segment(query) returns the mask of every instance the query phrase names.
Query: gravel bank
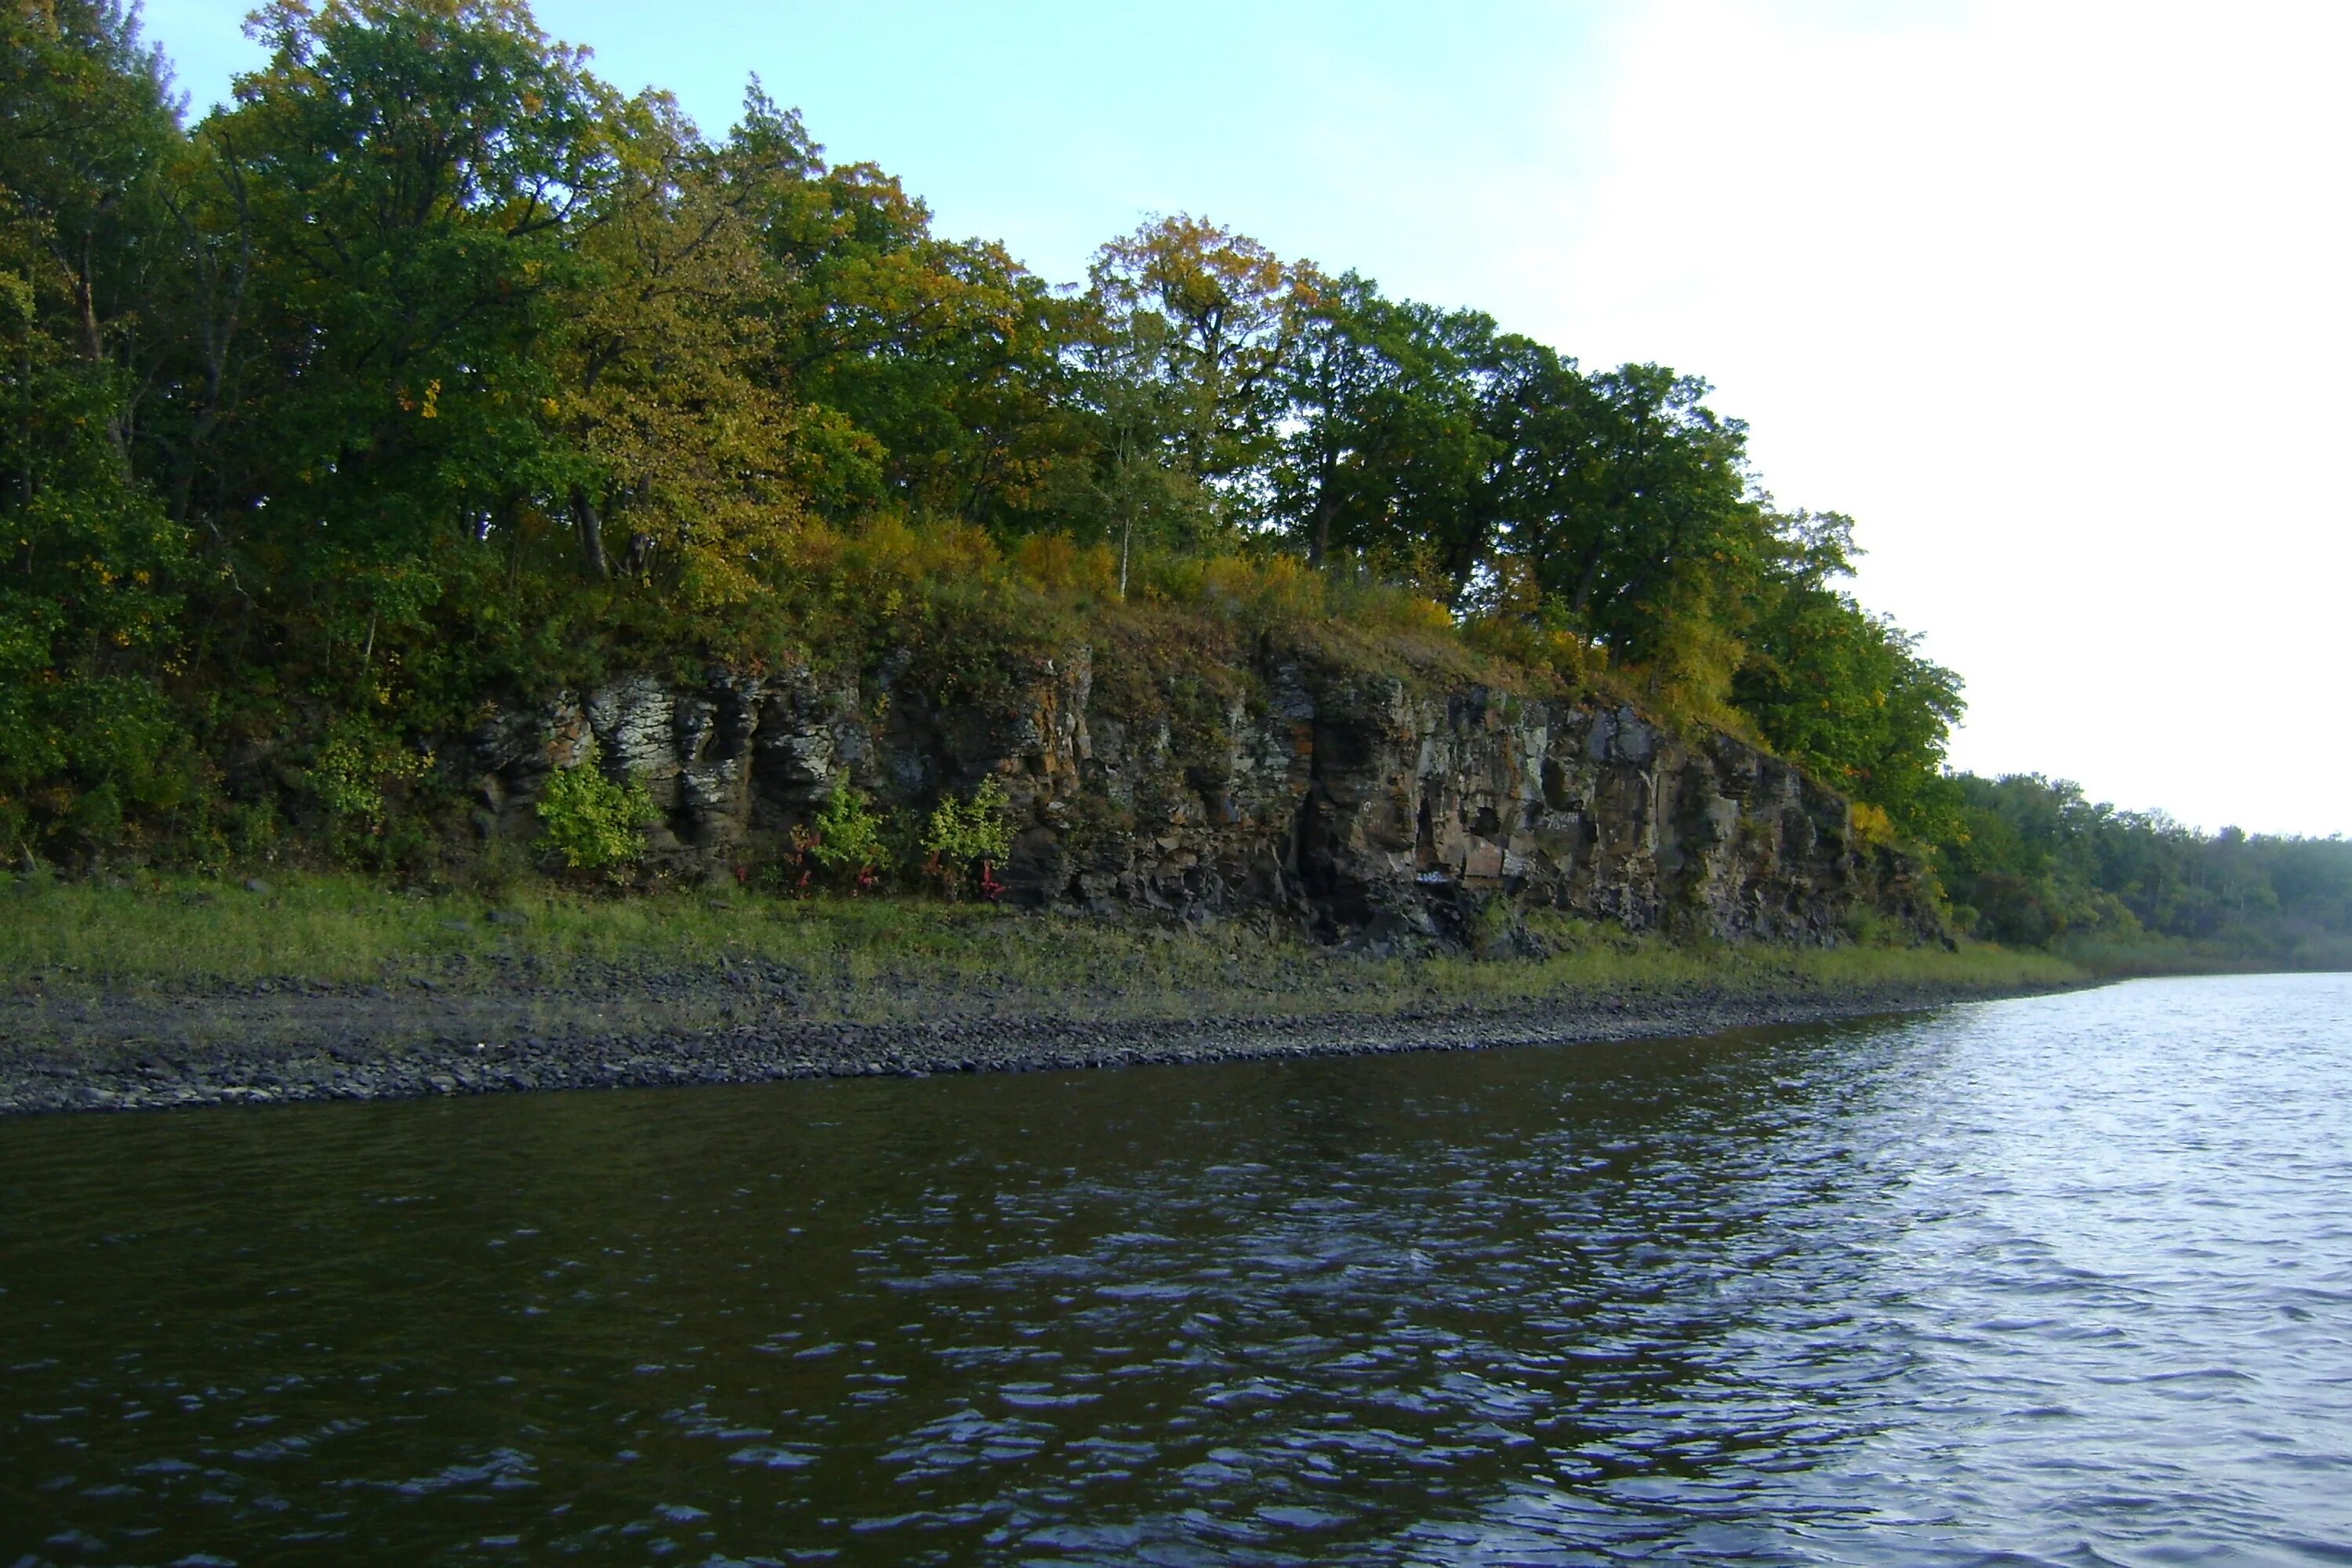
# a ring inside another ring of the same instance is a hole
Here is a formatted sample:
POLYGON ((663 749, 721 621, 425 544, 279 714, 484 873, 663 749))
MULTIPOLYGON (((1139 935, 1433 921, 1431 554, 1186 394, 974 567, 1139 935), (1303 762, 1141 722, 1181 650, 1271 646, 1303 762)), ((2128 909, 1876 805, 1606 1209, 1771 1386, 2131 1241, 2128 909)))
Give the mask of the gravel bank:
POLYGON ((798 1078, 1057 1069, 1673 1037, 1880 1015, 2021 993, 1972 987, 1906 985, 1774 992, 1688 989, 1671 994, 1573 996, 1533 1004, 1379 1014, 1130 1019, 1070 1018, 1034 1013, 933 1018, 923 1022, 835 1023, 779 1017, 700 1027, 606 1026, 591 1011, 550 1026, 543 1011, 500 1005, 495 997, 406 998, 378 994, 241 992, 158 998, 91 998, 30 1015, 22 1003, 0 1005, 0 1113, 492 1093, 539 1089, 751 1082, 798 1078))

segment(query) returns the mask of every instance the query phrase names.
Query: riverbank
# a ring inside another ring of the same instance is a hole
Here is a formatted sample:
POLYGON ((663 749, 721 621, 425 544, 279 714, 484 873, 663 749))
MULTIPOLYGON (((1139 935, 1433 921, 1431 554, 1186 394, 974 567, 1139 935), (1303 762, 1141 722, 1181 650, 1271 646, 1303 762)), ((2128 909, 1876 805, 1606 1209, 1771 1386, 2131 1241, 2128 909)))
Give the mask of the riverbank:
POLYGON ((1654 1037, 1838 1018, 2084 984, 2093 976, 2063 961, 1994 949, 1691 947, 1541 915, 1488 934, 1482 953, 1318 948, 1271 921, 1179 925, 894 900, 789 900, 731 890, 604 899, 543 890, 506 898, 397 891, 355 879, 306 878, 285 882, 20 883, 8 892, 0 931, 0 1111, 136 1108, 878 1074, 1068 1068, 1654 1037))

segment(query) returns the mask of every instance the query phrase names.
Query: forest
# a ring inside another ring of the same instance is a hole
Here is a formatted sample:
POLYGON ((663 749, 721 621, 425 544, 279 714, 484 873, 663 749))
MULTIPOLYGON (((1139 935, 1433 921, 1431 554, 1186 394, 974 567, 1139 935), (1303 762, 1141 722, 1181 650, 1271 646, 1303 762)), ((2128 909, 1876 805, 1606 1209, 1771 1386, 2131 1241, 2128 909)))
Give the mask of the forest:
POLYGON ((1184 213, 1105 242, 1079 283, 1049 283, 992 243, 941 237, 922 203, 872 163, 839 163, 752 78, 737 123, 709 134, 662 93, 620 94, 512 0, 278 0, 249 21, 268 60, 193 121, 131 9, 113 0, 9 0, 0 22, 0 837, 12 862, 85 869, 124 859, 228 866, 268 849, 397 864, 407 843, 383 818, 432 806, 428 747, 492 690, 532 690, 632 661, 848 658, 988 624, 1040 628, 1160 602, 1252 603, 1257 613, 1392 626, 1756 741, 1851 795, 1864 824, 1935 858, 1963 930, 2027 945, 2091 931, 2275 946, 2346 931, 2352 850, 2336 842, 2212 837, 2084 803, 2071 786, 1951 774, 1943 761, 1962 682, 1852 595, 1853 521, 1775 502, 1704 380, 1652 363, 1591 368, 1478 312, 1418 303, 1184 213))

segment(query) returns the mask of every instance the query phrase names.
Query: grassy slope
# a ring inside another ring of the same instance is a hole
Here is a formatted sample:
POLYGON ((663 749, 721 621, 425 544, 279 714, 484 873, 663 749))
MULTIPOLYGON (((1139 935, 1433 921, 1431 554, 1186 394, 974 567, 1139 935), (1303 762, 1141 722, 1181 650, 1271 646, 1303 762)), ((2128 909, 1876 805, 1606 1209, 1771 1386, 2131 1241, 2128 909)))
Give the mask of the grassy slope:
POLYGON ((2055 957, 1995 949, 1689 947, 1539 915, 1530 922, 1553 956, 1482 962, 1460 955, 1381 960, 1314 947, 1267 923, 1219 922, 1202 930, 899 900, 788 901, 750 894, 667 893, 603 899, 543 889, 490 903, 471 896, 406 894, 356 878, 305 875, 256 893, 236 884, 150 879, 136 887, 22 882, 0 894, 0 988, 21 999, 278 986, 352 988, 427 983, 445 994, 541 993, 574 988, 612 996, 643 989, 721 989, 748 976, 785 987, 799 1016, 876 1020, 955 1013, 1053 1013, 1081 1016, 1180 1016, 1197 1013, 1301 1015, 1526 1002, 1574 994, 1843 990, 1903 986, 2012 989, 2081 982, 2090 972, 2055 957))

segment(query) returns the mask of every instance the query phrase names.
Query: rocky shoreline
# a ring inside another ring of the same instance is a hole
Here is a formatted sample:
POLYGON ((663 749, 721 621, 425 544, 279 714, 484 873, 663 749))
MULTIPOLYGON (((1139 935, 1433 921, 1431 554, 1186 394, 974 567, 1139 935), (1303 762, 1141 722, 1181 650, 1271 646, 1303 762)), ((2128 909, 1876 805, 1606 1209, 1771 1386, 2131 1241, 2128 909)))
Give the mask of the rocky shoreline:
MULTIPOLYGON (((1706 986, 1613 995, 1579 994, 1531 1003, 1375 1013, 1144 1018, 1071 1017, 1031 1011, 895 1022, 831 1022, 782 1017, 697 1028, 599 1027, 591 1017, 542 1032, 521 1032, 486 998, 457 998, 422 1017, 394 997, 333 993, 277 997, 264 1021, 226 1041, 159 1025, 158 1002, 101 997, 82 1005, 65 1031, 49 1016, 39 1034, 0 1016, 0 1114, 465 1095, 549 1089, 759 1082, 790 1079, 1087 1068, 1679 1037, 1878 1016, 2067 988, 1885 984, 1764 991, 1706 986)), ((202 1011, 234 1030, 247 991, 233 996, 181 995, 159 1005, 183 1019, 202 1011)))

